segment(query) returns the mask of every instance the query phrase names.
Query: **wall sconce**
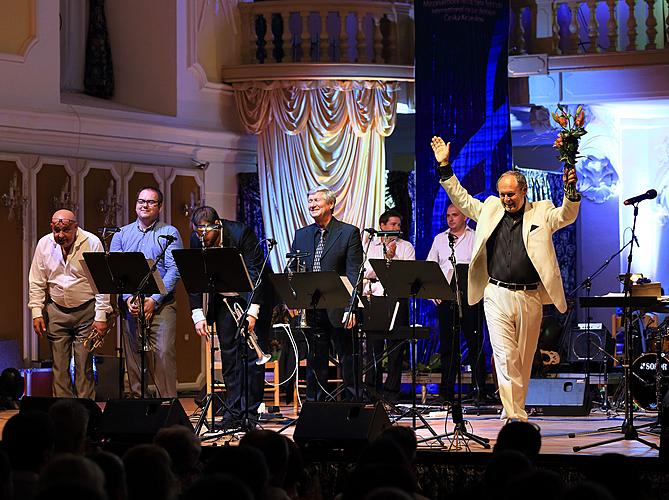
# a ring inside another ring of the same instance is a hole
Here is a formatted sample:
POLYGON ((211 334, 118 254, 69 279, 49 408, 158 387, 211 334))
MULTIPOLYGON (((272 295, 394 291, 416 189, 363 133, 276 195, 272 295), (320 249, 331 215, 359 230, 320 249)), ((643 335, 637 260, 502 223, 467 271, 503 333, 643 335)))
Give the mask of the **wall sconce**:
POLYGON ((114 179, 110 179, 106 194, 106 198, 99 200, 97 204, 99 212, 104 215, 104 227, 117 226, 117 213, 122 207, 118 199, 115 188, 115 183, 114 179))
POLYGON ((24 205, 28 202, 27 198, 21 196, 21 187, 18 181, 18 174, 15 172, 13 177, 10 182, 8 187, 8 191, 0 196, 0 202, 4 208, 8 208, 8 221, 12 221, 16 219, 20 225, 22 222, 23 211, 24 205))
POLYGON ((195 193, 191 191, 190 194, 190 204, 184 204, 182 208, 183 215, 190 218, 195 210, 201 206, 201 200, 196 201, 195 197, 195 193))
POLYGON ((78 204, 73 201, 70 191, 70 181, 69 177, 66 179, 59 196, 53 196, 51 202, 51 206, 54 212, 61 209, 66 209, 71 211, 75 213, 78 211, 78 204))

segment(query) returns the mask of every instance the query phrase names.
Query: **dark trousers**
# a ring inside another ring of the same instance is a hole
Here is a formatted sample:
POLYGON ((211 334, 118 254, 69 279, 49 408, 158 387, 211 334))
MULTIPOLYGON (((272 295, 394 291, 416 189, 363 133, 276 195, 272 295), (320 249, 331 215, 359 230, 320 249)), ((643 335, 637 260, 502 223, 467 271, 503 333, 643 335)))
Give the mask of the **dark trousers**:
POLYGON ((406 340, 384 340, 376 336, 368 336, 367 341, 367 354, 365 362, 367 371, 365 375, 366 384, 379 393, 382 389, 387 394, 393 396, 397 396, 400 392, 403 361, 407 346, 406 340), (385 384, 383 384, 383 370, 382 365, 385 352, 387 360, 386 368, 387 374, 385 384))
POLYGON ((457 318, 456 302, 450 301, 441 303, 438 307, 440 338, 440 352, 442 364, 442 371, 439 395, 449 400, 453 398, 457 371, 461 369, 462 363, 471 365, 473 387, 480 393, 484 393, 486 373, 485 366, 485 359, 483 351, 483 308, 481 303, 471 306, 463 303, 463 316, 460 331, 454 333, 453 326, 457 318), (459 363, 459 356, 461 345, 460 332, 464 335, 467 348, 466 357, 459 363))
MULTIPOLYGON (((216 313, 216 329, 219 340, 223 379, 225 384, 226 394, 226 403, 230 409, 231 415, 228 416, 236 419, 241 417, 245 408, 245 391, 243 385, 243 371, 244 367, 243 354, 247 354, 248 380, 248 409, 250 417, 257 417, 259 407, 264 395, 264 365, 256 365, 257 356, 255 351, 248 346, 245 337, 236 337, 237 326, 221 296, 217 295, 214 301, 214 306, 216 313)), ((261 307, 259 317, 256 323, 255 330, 261 350, 267 352, 266 341, 271 321, 271 311, 267 311, 267 307, 261 307)), ((236 301, 245 309, 246 302, 241 298, 237 297, 227 297, 227 301, 232 306, 236 301)))
POLYGON ((355 397, 353 367, 353 334, 349 331, 332 325, 325 310, 316 310, 315 313, 308 311, 308 321, 311 328, 307 337, 309 348, 307 358, 306 378, 307 382, 307 401, 325 401, 327 397, 328 363, 331 344, 338 356, 340 364, 344 386, 343 399, 350 400, 355 397))

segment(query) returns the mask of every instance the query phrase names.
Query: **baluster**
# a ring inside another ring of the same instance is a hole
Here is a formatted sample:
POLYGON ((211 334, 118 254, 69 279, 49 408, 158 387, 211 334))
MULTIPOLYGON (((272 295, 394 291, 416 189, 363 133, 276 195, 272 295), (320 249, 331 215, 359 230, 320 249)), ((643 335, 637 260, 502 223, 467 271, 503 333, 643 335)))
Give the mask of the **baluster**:
POLYGON ((514 20, 515 24, 513 34, 513 54, 522 54, 526 53, 525 46, 524 32, 524 28, 522 24, 522 20, 524 8, 524 5, 512 4, 514 20))
POLYGON ((248 63, 253 64, 257 62, 256 57, 256 53, 258 38, 255 27, 256 18, 256 14, 252 11, 251 14, 248 18, 248 28, 249 32, 248 45, 247 59, 248 63))
POLYGON ((302 21, 301 48, 302 53, 301 58, 301 62, 311 62, 311 35, 309 31, 309 11, 301 11, 300 13, 302 21))
POLYGON ((340 63, 345 63, 350 61, 349 56, 348 31, 347 33, 347 18, 348 12, 340 11, 339 14, 340 24, 339 55, 339 59, 340 63))
POLYGON ((552 3, 552 53, 558 55, 562 54, 562 51, 560 47, 560 27, 558 21, 559 4, 557 1, 552 3))
POLYGON ((377 13, 373 17, 373 32, 374 36, 373 51, 373 62, 380 64, 384 63, 383 52, 383 48, 381 28, 381 15, 377 13))
POLYGON ((269 31, 267 21, 263 14, 259 14, 254 17, 255 21, 254 26, 254 32, 257 36, 255 51, 255 57, 258 62, 264 64, 267 58, 267 52, 266 48, 267 42, 266 40, 268 32, 271 33, 271 23, 269 31))
POLYGON ((597 41, 598 37, 598 29, 599 27, 596 15, 597 4, 597 0, 588 0, 587 3, 590 14, 588 26, 588 32, 589 44, 587 52, 592 53, 597 53, 598 51, 597 41))
POLYGON ((609 12, 609 19, 607 23, 609 44, 607 50, 609 52, 617 52, 618 32, 618 23, 616 15, 616 0, 607 0, 607 4, 609 12))
POLYGON ((578 53, 579 47, 579 32, 578 17, 577 17, 579 5, 579 1, 570 0, 568 3, 570 10, 571 14, 571 18, 569 28, 569 44, 568 51, 570 54, 574 54, 578 53))
POLYGON ((327 32, 327 25, 328 11, 321 11, 319 13, 321 20, 321 29, 319 41, 319 62, 329 62, 329 36, 327 32))
POLYGON ((648 16, 646 22, 646 32, 648 41, 645 47, 646 50, 652 50, 656 49, 656 42, 655 42, 657 33, 656 29, 657 23, 654 12, 654 8, 655 0, 646 0, 648 7, 648 16))
POLYGON ((626 49, 628 51, 636 51, 637 27, 637 23, 634 12, 635 8, 636 0, 625 0, 628 7, 627 33, 628 39, 628 43, 626 49))
POLYGON ((367 55, 365 43, 364 28, 364 22, 365 16, 363 12, 359 11, 356 13, 357 19, 356 46, 357 56, 356 63, 366 63, 370 61, 367 55))
POLYGON ((398 63, 397 40, 397 36, 398 31, 397 27, 398 23, 398 19, 389 19, 386 15, 386 19, 388 20, 388 27, 386 44, 386 48, 388 56, 386 63, 391 64, 398 63))
POLYGON ((284 58, 283 62, 296 62, 295 48, 293 42, 293 34, 290 30, 290 11, 280 11, 279 14, 281 16, 283 29, 282 33, 281 42, 283 50, 284 58))
POLYGON ((667 17, 665 21, 665 31, 664 29, 665 37, 665 49, 669 44, 669 0, 668 0, 667 4, 668 8, 668 13, 667 17))

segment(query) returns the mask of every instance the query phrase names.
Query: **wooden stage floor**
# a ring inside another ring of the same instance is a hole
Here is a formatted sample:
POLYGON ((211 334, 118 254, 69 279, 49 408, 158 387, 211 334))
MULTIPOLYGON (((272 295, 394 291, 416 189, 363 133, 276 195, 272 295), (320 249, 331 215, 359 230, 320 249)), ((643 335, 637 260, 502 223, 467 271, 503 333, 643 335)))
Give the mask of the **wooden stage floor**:
MULTIPOLYGON (((589 416, 581 417, 566 416, 562 417, 531 416, 530 421, 540 427, 542 438, 541 454, 566 455, 600 455, 606 453, 619 453, 627 456, 644 457, 658 457, 657 451, 636 441, 626 440, 577 452, 573 452, 573 447, 598 442, 621 435, 620 431, 596 435, 579 435, 582 433, 591 432, 604 427, 615 427, 619 429, 625 414, 621 411, 614 414, 593 410, 589 416), (576 433, 578 437, 570 438, 569 433, 576 433)), ((483 437, 489 438, 492 446, 502 425, 498 415, 480 415, 466 414, 468 431, 483 437)), ((419 445, 421 450, 442 451, 446 453, 469 451, 475 453, 491 453, 474 442, 469 442, 469 450, 464 446, 459 446, 456 450, 447 439, 441 445, 435 441, 419 445)), ((443 433, 446 425, 448 431, 453 431, 453 425, 450 415, 445 411, 438 411, 434 406, 434 411, 423 415, 437 434, 443 433)), ((293 406, 281 406, 281 417, 261 421, 261 427, 268 429, 279 430, 297 416, 293 406)), ((220 445, 229 440, 233 444, 239 436, 216 437, 205 433, 203 442, 205 446, 220 445)), ((183 407, 195 424, 199 411, 192 398, 180 398, 183 407)), ((647 412, 636 412, 634 422, 638 425, 654 422, 658 414, 647 412)), ((15 414, 15 410, 0 411, 0 431, 8 419, 15 414)), ((659 434, 645 434, 640 432, 641 437, 659 445, 659 434)), ((431 435, 427 429, 418 429, 419 439, 431 435)), ((410 418, 404 418, 397 425, 411 426, 412 422, 410 418)), ((290 426, 283 431, 286 436, 292 437, 294 426, 290 426)))

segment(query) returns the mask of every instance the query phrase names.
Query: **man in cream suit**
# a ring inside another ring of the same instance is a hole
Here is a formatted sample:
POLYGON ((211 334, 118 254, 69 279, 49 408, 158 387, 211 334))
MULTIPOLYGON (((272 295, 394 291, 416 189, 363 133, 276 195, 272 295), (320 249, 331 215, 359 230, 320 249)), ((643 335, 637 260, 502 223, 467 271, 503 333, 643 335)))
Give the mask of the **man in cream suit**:
MULTIPOLYGON (((526 198, 527 182, 520 172, 508 171, 501 175, 497 183, 499 197, 491 196, 482 202, 472 197, 454 176, 449 162, 450 146, 439 137, 433 137, 431 143, 439 167, 440 183, 453 203, 468 217, 478 222, 468 277, 468 302, 475 305, 482 297, 491 341, 500 394, 504 409, 502 420, 527 420, 525 401, 542 318, 542 305, 553 303, 560 312, 565 312, 567 307, 558 264, 552 240, 553 233, 575 221, 578 214, 580 195, 572 199, 565 197, 561 207, 556 207, 548 200, 531 203, 526 198)), ((572 170, 564 185, 577 183, 576 173, 572 170)))

